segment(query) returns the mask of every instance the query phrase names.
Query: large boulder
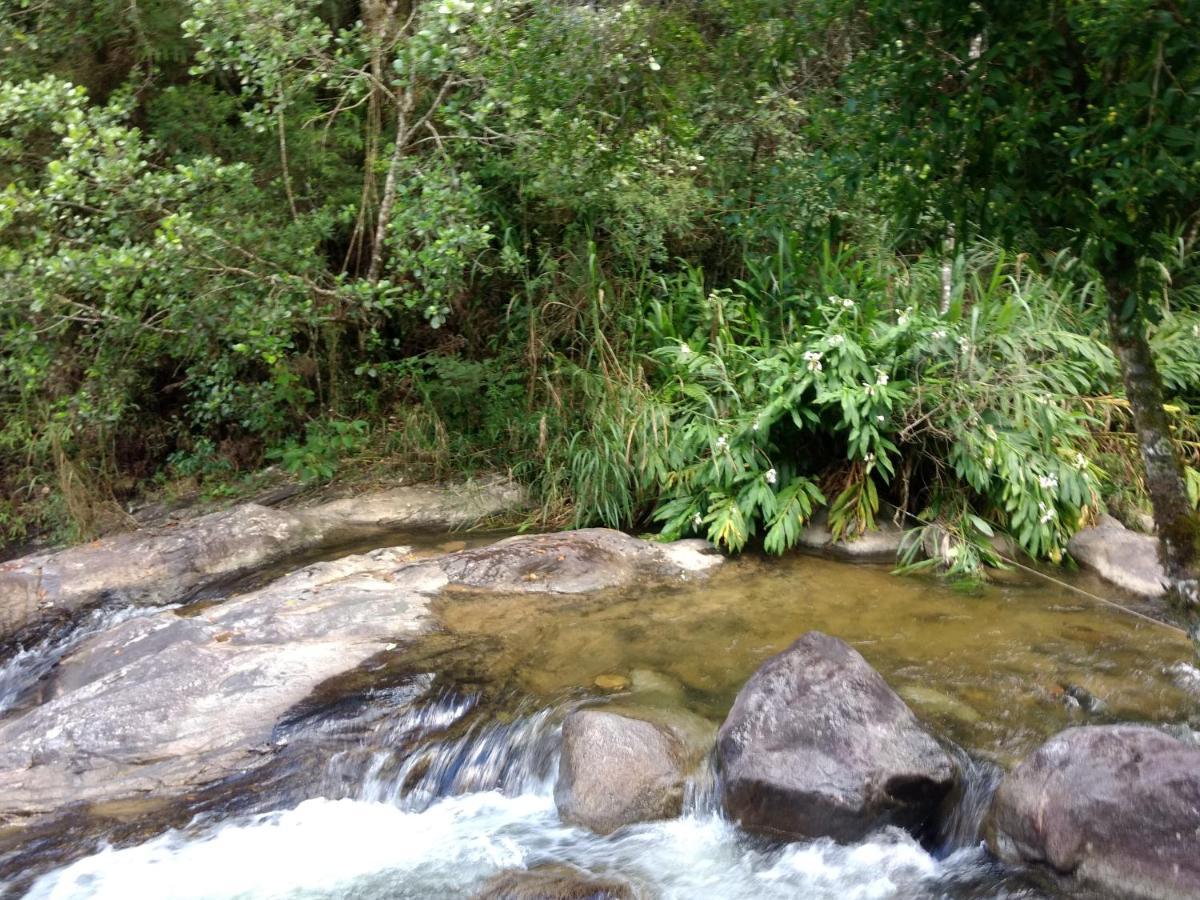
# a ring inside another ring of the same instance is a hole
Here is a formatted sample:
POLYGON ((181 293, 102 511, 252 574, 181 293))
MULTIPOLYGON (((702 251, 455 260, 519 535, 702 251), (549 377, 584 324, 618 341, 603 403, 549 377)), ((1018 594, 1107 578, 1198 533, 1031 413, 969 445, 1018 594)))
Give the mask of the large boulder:
POLYGON ((997 791, 985 827, 989 845, 998 856, 1012 862, 1042 864, 1059 874, 1072 876, 1084 886, 1109 892, 1116 896, 1170 900, 1200 897, 1200 749, 1147 726, 1117 725, 1072 728, 1053 737, 1009 774, 997 791))
POLYGON ((184 521, 116 535, 54 553, 40 554, 0 563, 0 641, 40 623, 65 618, 82 609, 99 604, 164 605, 175 603, 258 571, 318 555, 338 546, 399 530, 461 527, 524 505, 523 491, 508 481, 474 484, 405 487, 302 509, 276 509, 250 503, 184 521))
POLYGON ((742 689, 718 735, 717 748, 724 805, 729 815, 751 830, 792 839, 828 837, 848 843, 879 827, 890 824, 920 831, 955 784, 958 770, 951 757, 924 731, 909 708, 860 655, 843 641, 812 631, 760 667, 742 689))
POLYGON ((54 810, 72 802, 96 802, 150 792, 161 798, 269 760, 276 725, 323 682, 354 669, 397 642, 415 640, 432 626, 429 601, 469 572, 473 591, 510 591, 521 587, 520 572, 537 573, 537 590, 576 594, 597 585, 615 587, 670 582, 695 575, 694 558, 715 566, 722 557, 699 555, 695 547, 652 544, 602 530, 526 536, 479 549, 420 559, 401 546, 315 564, 264 587, 209 607, 188 618, 168 609, 124 622, 89 637, 64 658, 43 690, 46 702, 0 721, 0 822, 54 810), (583 559, 598 571, 582 573, 583 559), (487 570, 498 573, 494 584, 485 577, 487 570))
POLYGON ((475 895, 475 900, 634 900, 638 895, 629 883, 613 877, 598 877, 568 865, 548 864, 525 870, 521 869, 505 870, 487 881, 480 892, 475 895))
POLYGON ((604 834, 633 823, 676 817, 681 813, 688 766, 688 752, 684 744, 671 730, 646 720, 597 709, 587 709, 571 713, 564 722, 560 768, 555 790, 555 801, 560 815, 564 820, 604 834))
POLYGON ((1107 581, 1134 594, 1151 599, 1161 598, 1165 593, 1165 574, 1158 556, 1158 540, 1152 536, 1131 531, 1110 516, 1103 516, 1095 526, 1078 531, 1068 543, 1068 551, 1081 567, 1091 570, 1107 581))

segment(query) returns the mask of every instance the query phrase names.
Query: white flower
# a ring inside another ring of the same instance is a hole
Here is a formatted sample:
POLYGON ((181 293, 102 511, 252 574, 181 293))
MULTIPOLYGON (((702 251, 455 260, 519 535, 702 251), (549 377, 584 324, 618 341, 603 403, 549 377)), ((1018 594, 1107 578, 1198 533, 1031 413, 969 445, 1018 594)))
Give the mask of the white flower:
POLYGON ((1081 471, 1086 471, 1089 466, 1089 462, 1086 456, 1081 452, 1077 452, 1075 460, 1075 467, 1081 471))
POLYGON ((989 455, 984 458, 984 462, 985 468, 989 469, 993 468, 994 460, 992 456, 989 455))
POLYGON ((886 372, 879 371, 877 379, 877 384, 881 386, 886 386, 889 381, 889 377, 886 372))
POLYGON ((822 368, 821 360, 822 354, 818 351, 809 350, 803 354, 803 358, 809 371, 814 372, 820 372, 822 368))
POLYGON ((868 383, 864 385, 865 393, 867 397, 873 397, 875 393, 875 386, 868 383))
POLYGON ((679 351, 680 355, 685 357, 691 354, 692 351, 689 345, 685 343, 681 343, 679 347, 679 351))
POLYGON ((1048 475, 1039 476, 1039 483, 1042 488, 1048 490, 1053 491, 1057 489, 1059 484, 1057 476, 1053 473, 1048 475))
POLYGON ((692 518, 692 523, 693 527, 697 528, 701 527, 703 520, 701 514, 697 511, 692 518))
POLYGON ((760 420, 756 417, 753 421, 751 426, 753 431, 757 432, 760 427, 760 420))
POLYGON ((902 328, 907 327, 909 319, 906 314, 903 313, 899 315, 897 322, 898 326, 902 328))
POLYGON ((970 342, 968 338, 963 336, 958 339, 958 341, 960 348, 963 353, 967 353, 970 349, 970 342))
POLYGON ((720 435, 717 440, 716 444, 717 450, 725 450, 728 445, 726 436, 720 435))
POLYGON ((653 71, 657 71, 661 70, 661 66, 654 57, 650 57, 648 64, 650 69, 653 71))
POLYGON ((844 298, 841 300, 841 304, 844 309, 851 310, 855 308, 855 303, 852 299, 848 298, 844 298))
POLYGON ((937 340, 941 340, 947 338, 947 333, 945 329, 938 328, 932 331, 930 335, 932 339, 937 340))
POLYGON ((777 473, 775 469, 771 467, 765 474, 765 480, 770 485, 775 485, 777 481, 777 473))
POLYGON ((864 458, 865 462, 869 465, 874 463, 876 459, 876 455, 872 452, 868 452, 864 458))
POLYGON ((1045 524, 1054 519, 1056 515, 1056 511, 1052 508, 1043 503, 1039 503, 1039 508, 1042 512, 1042 516, 1040 518, 1040 523, 1045 524))
POLYGON ((885 422, 886 418, 883 414, 877 414, 875 418, 878 423, 882 423, 885 422))
POLYGON ((835 347, 839 347, 843 345, 845 341, 844 335, 840 334, 834 334, 829 337, 830 346, 835 347))

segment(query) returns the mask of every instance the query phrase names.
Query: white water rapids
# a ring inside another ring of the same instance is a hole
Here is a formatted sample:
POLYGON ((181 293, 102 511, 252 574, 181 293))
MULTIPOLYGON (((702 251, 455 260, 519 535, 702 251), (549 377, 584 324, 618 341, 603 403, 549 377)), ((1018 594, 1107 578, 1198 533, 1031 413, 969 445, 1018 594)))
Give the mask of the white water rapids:
POLYGON ((977 875, 985 863, 982 851, 965 850, 938 862, 907 835, 891 831, 850 847, 822 841, 771 848, 757 846, 716 814, 695 814, 665 822, 635 826, 605 838, 559 822, 549 791, 510 796, 491 791, 441 799, 420 813, 373 801, 311 799, 288 811, 263 815, 241 824, 224 824, 197 838, 173 833, 132 848, 103 851, 41 878, 28 894, 29 900, 189 898, 448 898, 468 896, 499 870, 564 861, 589 871, 625 877, 661 898, 871 900, 943 896, 947 882, 977 875))
POLYGON ((779 845, 751 837, 718 815, 711 790, 693 789, 689 812, 677 819, 634 826, 605 837, 560 822, 553 800, 561 710, 542 710, 510 722, 479 725, 452 739, 413 742, 469 713, 472 699, 449 694, 387 717, 372 709, 350 723, 334 721, 315 727, 324 734, 357 731, 352 747, 332 755, 312 786, 321 795, 285 809, 223 821, 210 819, 121 850, 108 847, 38 879, 26 896, 32 900, 196 900, 212 898, 356 898, 360 900, 430 900, 473 896, 493 874, 555 862, 629 881, 642 896, 660 898, 874 900, 898 898, 1011 896, 982 850, 969 844, 938 860, 906 833, 891 829, 848 847, 827 840, 779 845))

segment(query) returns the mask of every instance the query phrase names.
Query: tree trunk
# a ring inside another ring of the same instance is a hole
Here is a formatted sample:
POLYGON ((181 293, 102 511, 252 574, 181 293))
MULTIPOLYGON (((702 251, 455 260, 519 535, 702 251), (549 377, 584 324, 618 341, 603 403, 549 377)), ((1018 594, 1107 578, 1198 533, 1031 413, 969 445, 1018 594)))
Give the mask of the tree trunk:
POLYGON ((1119 362, 1142 453, 1147 488, 1153 507, 1159 538, 1159 554, 1166 576, 1168 597, 1185 619, 1194 644, 1200 653, 1200 516, 1191 506, 1187 497, 1182 464, 1171 433, 1168 415, 1164 408, 1162 383, 1147 340, 1144 319, 1125 280, 1111 277, 1107 284, 1109 321, 1112 340, 1119 362))

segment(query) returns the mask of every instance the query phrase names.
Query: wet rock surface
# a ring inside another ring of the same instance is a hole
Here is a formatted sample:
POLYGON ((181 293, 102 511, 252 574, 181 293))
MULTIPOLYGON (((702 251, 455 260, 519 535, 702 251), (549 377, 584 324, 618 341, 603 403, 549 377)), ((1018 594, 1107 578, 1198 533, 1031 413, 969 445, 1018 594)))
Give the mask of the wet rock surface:
POLYGON ((507 870, 491 878, 473 900, 634 900, 640 896, 628 882, 612 877, 598 877, 571 866, 554 864, 540 866, 527 870, 507 870))
POLYGON ((66 804, 178 791, 257 766, 272 754, 274 726, 324 682, 351 670, 398 643, 419 639, 430 628, 429 602, 452 583, 468 577, 473 590, 513 591, 528 571, 538 573, 538 590, 565 593, 585 592, 595 585, 616 586, 676 580, 694 575, 693 554, 708 568, 720 563, 720 556, 701 556, 694 546, 649 545, 615 532, 593 530, 556 535, 524 536, 486 548, 415 560, 406 548, 390 548, 310 566, 260 589, 206 608, 189 618, 168 610, 128 621, 88 638, 60 662, 47 688, 47 702, 0 722, 0 822, 56 810, 66 804), (484 574, 500 573, 494 585, 484 574))
POLYGON ((1108 892, 1111 896, 1149 898, 1192 898, 1200 896, 1200 749, 1147 726, 1120 725, 1072 728, 1054 737, 1011 772, 997 791, 985 826, 990 847, 999 857, 1010 862, 1042 864, 1059 874, 1073 876, 1078 887, 1108 892))
POLYGON ((643 541, 618 531, 606 529, 585 529, 572 532, 510 538, 487 547, 463 552, 447 558, 443 568, 451 586, 458 588, 482 588, 491 591, 530 593, 580 593, 598 591, 627 584, 636 578, 684 580, 693 575, 702 575, 720 564, 723 558, 702 540, 687 540, 666 544, 643 541))
POLYGON ((332 502, 305 509, 277 509, 250 503, 190 520, 113 536, 62 551, 31 556, 0 564, 0 641, 44 621, 66 619, 79 610, 99 604, 165 605, 182 601, 203 590, 227 584, 249 573, 377 534, 404 528, 452 528, 472 524, 485 517, 521 508, 525 501, 521 490, 507 481, 439 487, 416 486, 332 502))
POLYGON ((562 752, 554 799, 560 815, 567 822, 584 826, 600 834, 607 834, 626 825, 678 816, 682 809, 689 754, 683 742, 669 729, 643 719, 598 709, 588 709, 571 713, 564 722, 562 752))
POLYGON ((722 777, 722 798, 727 814, 750 830, 792 839, 826 837, 851 842, 884 825, 897 825, 917 832, 927 826, 942 800, 956 784, 957 770, 953 760, 920 725, 911 711, 857 651, 843 641, 812 631, 760 667, 741 690, 718 735, 717 754, 722 777))
POLYGON ((1084 568, 1094 571, 1103 579, 1141 597, 1155 599, 1165 595, 1164 583, 1165 575, 1158 557, 1158 540, 1153 536, 1132 531, 1110 516, 1103 516, 1096 526, 1081 530, 1072 537, 1068 544, 1070 555, 1084 568))

